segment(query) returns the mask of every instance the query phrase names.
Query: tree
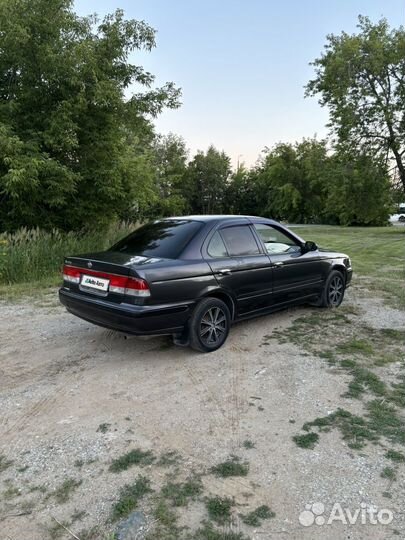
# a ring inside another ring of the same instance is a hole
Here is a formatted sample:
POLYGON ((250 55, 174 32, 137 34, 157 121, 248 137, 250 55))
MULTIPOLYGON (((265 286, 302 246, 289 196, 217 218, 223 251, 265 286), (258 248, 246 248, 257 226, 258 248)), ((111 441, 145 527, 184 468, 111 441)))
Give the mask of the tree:
POLYGON ((155 45, 155 31, 143 21, 125 20, 121 9, 99 21, 96 17, 79 17, 72 11, 72 0, 1 0, 0 8, 0 228, 13 229, 23 225, 48 227, 78 228, 90 223, 104 223, 135 208, 139 208, 149 199, 151 191, 149 149, 153 140, 152 118, 159 114, 164 107, 178 107, 179 91, 170 83, 153 90, 154 77, 140 66, 129 63, 129 54, 140 49, 151 50, 155 45), (133 84, 138 90, 127 97, 133 84), (141 174, 147 170, 145 185, 141 174))
POLYGON ((166 136, 160 136, 156 137, 153 147, 155 161, 156 183, 159 196, 157 201, 151 210, 151 215, 165 217, 183 213, 187 203, 182 193, 182 184, 186 170, 186 164, 188 153, 185 142, 180 136, 170 133, 166 136))
POLYGON ((308 83, 306 93, 311 96, 321 93, 320 104, 329 107, 330 115, 330 124, 340 143, 348 151, 354 146, 361 153, 378 155, 385 159, 390 157, 394 159, 400 176, 403 191, 405 194, 405 165, 404 161, 405 145, 405 31, 403 27, 391 31, 385 18, 373 25, 368 18, 359 16, 359 33, 352 35, 342 32, 340 36, 328 35, 324 54, 314 62, 316 77, 308 83))
POLYGON ((220 152, 211 145, 205 154, 199 150, 188 166, 183 185, 183 194, 188 203, 189 211, 204 214, 220 213, 223 209, 228 180, 231 172, 230 165, 230 159, 224 152, 220 152))
POLYGON ((330 161, 328 180, 328 188, 324 202, 324 216, 325 222, 343 225, 370 225, 377 226, 386 225, 389 217, 391 203, 389 175, 384 161, 375 157, 364 153, 357 154, 352 150, 349 154, 339 148, 330 161))
POLYGON ((259 192, 257 196, 259 213, 277 219, 284 219, 294 222, 304 223, 317 222, 322 219, 323 200, 327 185, 325 172, 328 166, 328 160, 326 142, 313 139, 304 139, 301 143, 289 144, 281 143, 276 145, 271 149, 267 149, 262 157, 256 170, 257 177, 256 188, 259 192))

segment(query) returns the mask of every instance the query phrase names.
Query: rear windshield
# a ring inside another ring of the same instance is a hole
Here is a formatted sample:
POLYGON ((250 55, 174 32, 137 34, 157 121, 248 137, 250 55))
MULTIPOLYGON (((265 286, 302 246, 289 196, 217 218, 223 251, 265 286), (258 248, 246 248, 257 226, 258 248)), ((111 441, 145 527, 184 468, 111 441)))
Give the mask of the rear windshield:
POLYGON ((113 246, 109 251, 117 251, 134 255, 139 255, 147 257, 168 258, 177 258, 192 238, 203 225, 202 222, 182 220, 171 220, 169 221, 160 221, 144 225, 113 246))

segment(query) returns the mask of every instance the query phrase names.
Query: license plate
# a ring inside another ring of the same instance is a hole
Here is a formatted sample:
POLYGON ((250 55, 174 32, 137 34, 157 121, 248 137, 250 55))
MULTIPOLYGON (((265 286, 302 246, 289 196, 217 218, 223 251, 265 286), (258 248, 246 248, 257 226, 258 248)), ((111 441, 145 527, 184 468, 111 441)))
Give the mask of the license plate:
POLYGON ((103 292, 107 292, 108 290, 110 280, 93 276, 85 275, 82 276, 81 285, 84 287, 94 289, 103 292))

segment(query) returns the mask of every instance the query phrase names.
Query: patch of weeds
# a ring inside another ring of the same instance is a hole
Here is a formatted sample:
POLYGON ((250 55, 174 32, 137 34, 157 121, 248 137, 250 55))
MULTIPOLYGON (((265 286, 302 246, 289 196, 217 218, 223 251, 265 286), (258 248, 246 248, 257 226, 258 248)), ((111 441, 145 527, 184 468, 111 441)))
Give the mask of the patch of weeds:
POLYGON ((83 519, 87 514, 87 512, 83 510, 81 510, 75 509, 71 517, 72 522, 78 521, 82 521, 83 519))
POLYGON ((46 493, 47 491, 47 490, 46 486, 42 485, 34 485, 29 488, 29 492, 33 492, 38 491, 42 493, 46 493))
POLYGON ((240 532, 228 531, 224 531, 216 529, 211 523, 206 522, 202 522, 202 527, 193 533, 192 539, 189 540, 248 540, 250 539, 240 532))
POLYGON ((135 510, 139 502, 144 496, 153 491, 151 488, 149 479, 143 476, 139 476, 137 480, 132 484, 127 484, 120 490, 118 500, 113 506, 111 516, 113 521, 126 517, 134 510, 135 510))
POLYGON ((255 447, 255 445, 251 440, 247 439, 243 442, 243 447, 246 449, 254 449, 255 447))
POLYGON ((172 466, 177 464, 181 461, 181 457, 179 453, 176 451, 169 451, 162 454, 161 455, 156 463, 157 466, 166 467, 172 466))
POLYGON ((318 442, 320 436, 316 433, 307 433, 309 434, 301 435, 297 435, 293 437, 294 442, 300 447, 302 448, 309 449, 313 449, 318 442))
POLYGON ((81 459, 77 459, 76 461, 75 459, 74 465, 75 467, 80 468, 84 465, 84 461, 81 459))
POLYGON ((253 511, 245 515, 241 516, 242 521, 247 525, 254 527, 258 527, 262 525, 262 520, 274 518, 275 514, 267 505, 263 505, 258 507, 253 511))
POLYGON ((67 502, 72 492, 76 489, 82 484, 82 480, 78 481, 72 478, 67 478, 52 494, 56 500, 59 504, 63 504, 67 502))
POLYGON ((392 391, 389 397, 390 401, 396 405, 400 407, 405 408, 405 375, 401 375, 398 379, 400 382, 392 384, 392 391))
POLYGON ((405 423, 397 414, 397 412, 394 407, 382 400, 373 400, 367 404, 368 415, 368 423, 371 430, 374 431, 376 435, 386 437, 390 442, 405 445, 405 423))
POLYGON ((105 434, 104 433, 108 432, 108 431, 111 426, 111 424, 109 423, 102 423, 98 426, 97 431, 98 432, 105 434))
MULTIPOLYGON (((303 426, 304 431, 310 431, 314 426, 321 432, 330 431, 331 427, 340 429, 343 440, 347 441, 348 446, 353 449, 360 449, 364 447, 367 441, 372 442, 378 442, 380 437, 384 437, 394 443, 405 444, 405 425, 402 419, 398 417, 396 410, 388 403, 383 400, 375 399, 366 404, 367 413, 365 418, 353 414, 346 410, 340 408, 329 416, 318 418, 310 422, 306 422, 303 426)), ((298 435, 293 438, 298 445, 303 438, 305 443, 305 435, 298 435)), ((314 436, 318 435, 312 432, 307 435, 314 436)))
POLYGON ((336 350, 338 354, 354 354, 371 355, 374 353, 374 349, 372 345, 367 341, 359 339, 352 339, 342 343, 341 343, 336 346, 336 350))
POLYGON ((385 455, 386 458, 398 463, 402 463, 405 462, 405 454, 404 454, 401 452, 399 452, 391 449, 387 451, 385 455))
POLYGON ((289 423, 294 424, 296 423, 296 420, 294 419, 289 419, 289 423))
POLYGON ((56 540, 66 533, 65 527, 69 528, 71 524, 72 523, 70 523, 66 521, 61 521, 60 523, 54 522, 51 527, 50 525, 47 530, 49 536, 51 540, 56 540))
POLYGON ((21 491, 17 488, 15 486, 9 485, 5 491, 3 493, 3 498, 6 500, 12 499, 21 495, 21 491))
POLYGON ((386 498, 392 499, 392 493, 388 492, 389 491, 384 491, 383 493, 382 491, 382 496, 386 498))
POLYGON ((394 329, 390 328, 383 328, 385 329, 380 329, 380 333, 385 339, 385 337, 390 339, 391 340, 396 340, 401 342, 402 344, 405 340, 405 331, 403 330, 394 329))
POLYGON ((337 361, 336 357, 333 351, 329 349, 323 351, 321 351, 317 353, 318 356, 323 359, 327 360, 327 361, 329 365, 334 365, 338 362, 337 361))
POLYGON ((236 456, 231 456, 231 459, 212 467, 210 471, 217 476, 225 478, 232 476, 247 476, 249 469, 249 463, 245 461, 246 462, 241 462, 240 458, 236 456))
POLYGON ((4 471, 8 468, 13 464, 13 460, 8 460, 5 455, 1 454, 0 455, 0 473, 4 471))
POLYGON ((157 522, 150 534, 146 538, 146 540, 178 540, 181 536, 182 528, 178 527, 177 523, 178 517, 175 512, 171 509, 163 499, 159 499, 154 509, 153 516, 157 522))
POLYGON ((367 389, 375 395, 378 396, 383 396, 387 393, 387 389, 386 385, 378 376, 368 369, 357 365, 355 362, 352 367, 348 367, 349 360, 340 364, 347 369, 348 369, 353 378, 349 383, 348 390, 342 397, 359 398, 365 393, 367 389))
POLYGON ((22 473, 29 469, 29 467, 30 466, 27 465, 17 468, 17 472, 22 473))
POLYGON ((380 475, 383 478, 393 481, 396 479, 396 472, 393 468, 389 467, 385 467, 382 471, 380 475))
POLYGON ((144 451, 138 448, 130 451, 127 453, 112 461, 109 470, 116 473, 126 470, 132 466, 136 465, 141 466, 151 465, 156 459, 152 452, 150 450, 144 451))
POLYGON ((202 493, 203 488, 200 477, 190 477, 185 482, 179 483, 169 482, 163 486, 161 492, 162 496, 169 500, 173 506, 186 506, 190 500, 193 500, 202 493))
POLYGON ((234 505, 234 501, 227 497, 222 497, 216 496, 211 498, 207 498, 205 502, 209 518, 217 523, 221 525, 230 521, 231 517, 231 510, 234 505))

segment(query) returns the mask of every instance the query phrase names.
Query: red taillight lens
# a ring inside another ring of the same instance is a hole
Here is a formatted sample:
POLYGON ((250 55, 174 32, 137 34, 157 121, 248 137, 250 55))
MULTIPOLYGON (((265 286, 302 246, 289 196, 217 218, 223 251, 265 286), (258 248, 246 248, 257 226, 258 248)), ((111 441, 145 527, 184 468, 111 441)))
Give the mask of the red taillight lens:
POLYGON ((68 282, 72 283, 79 284, 83 273, 84 274, 111 280, 110 281, 109 286, 109 292, 139 297, 146 297, 150 296, 150 291, 148 283, 144 280, 139 278, 123 276, 109 273, 70 266, 65 265, 63 268, 63 279, 68 282))
POLYGON ((80 279, 81 275, 80 271, 78 268, 65 265, 64 264, 63 271, 63 279, 68 282, 77 284, 80 283, 80 279))

